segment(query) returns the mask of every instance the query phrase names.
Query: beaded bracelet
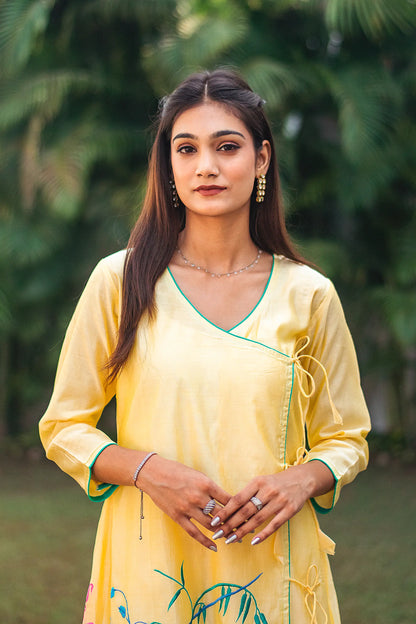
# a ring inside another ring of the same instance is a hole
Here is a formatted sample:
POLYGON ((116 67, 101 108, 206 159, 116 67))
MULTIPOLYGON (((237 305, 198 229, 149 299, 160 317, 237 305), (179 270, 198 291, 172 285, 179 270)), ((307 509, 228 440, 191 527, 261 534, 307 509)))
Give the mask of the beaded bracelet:
POLYGON ((158 454, 155 452, 149 452, 144 458, 137 467, 133 477, 133 482, 136 488, 140 489, 140 514, 139 535, 139 539, 142 540, 142 521, 144 518, 143 509, 144 511, 143 494, 143 490, 137 486, 137 479, 139 474, 141 470, 145 464, 152 456, 158 454))

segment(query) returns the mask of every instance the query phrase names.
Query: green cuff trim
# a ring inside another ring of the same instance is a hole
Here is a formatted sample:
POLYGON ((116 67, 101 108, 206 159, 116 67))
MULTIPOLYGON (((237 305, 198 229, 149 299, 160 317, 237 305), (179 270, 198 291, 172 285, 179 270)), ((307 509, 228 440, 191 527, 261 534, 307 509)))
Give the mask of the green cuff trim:
POLYGON ((94 502, 101 502, 105 500, 111 496, 111 495, 119 486, 114 484, 104 483, 97 484, 96 488, 92 488, 98 491, 104 490, 102 493, 95 495, 90 494, 91 489, 91 482, 94 481, 92 475, 92 468, 97 458, 102 452, 106 448, 111 445, 115 445, 115 442, 110 442, 100 449, 100 450, 94 458, 89 467, 89 475, 87 489, 87 495, 90 500, 94 502))
POLYGON ((324 515, 329 513, 334 508, 337 496, 336 497, 337 492, 338 482, 339 481, 334 472, 332 468, 324 461, 317 458, 310 461, 319 461, 325 465, 331 472, 335 480, 335 484, 333 490, 333 495, 330 508, 323 507, 317 502, 316 498, 312 498, 311 501, 314 508, 317 512, 324 515))

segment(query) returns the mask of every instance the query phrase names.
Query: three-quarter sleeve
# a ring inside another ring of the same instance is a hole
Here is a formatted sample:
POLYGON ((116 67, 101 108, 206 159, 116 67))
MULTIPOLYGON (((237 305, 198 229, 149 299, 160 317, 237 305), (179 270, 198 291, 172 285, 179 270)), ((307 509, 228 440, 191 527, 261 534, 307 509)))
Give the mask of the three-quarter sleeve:
POLYGON ((318 460, 326 464, 334 475, 335 487, 331 492, 316 498, 313 502, 316 509, 323 513, 331 510, 338 498, 342 486, 352 481, 360 470, 364 470, 368 462, 368 446, 365 438, 370 428, 370 419, 362 391, 356 353, 339 298, 332 283, 327 280, 327 289, 312 315, 308 334, 310 341, 306 353, 312 357, 306 358, 307 368, 313 378, 316 387, 311 395, 306 421, 307 436, 309 448, 307 461, 318 460))
MULTIPOLYGON (((39 424, 40 435, 47 457, 57 463, 60 468, 73 477, 93 500, 102 500, 109 496, 117 486, 111 484, 97 483, 92 477, 92 467, 98 455, 108 446, 114 443, 104 432, 96 428, 104 407, 115 394, 115 383, 108 384, 106 364, 116 345, 121 297, 121 280, 120 273, 114 270, 113 263, 108 259, 104 259, 95 268, 81 296, 66 333, 59 361, 53 393, 48 407, 39 424)), ((120 265, 120 256, 116 261, 120 265)), ((120 254, 114 254, 113 259, 120 254)))

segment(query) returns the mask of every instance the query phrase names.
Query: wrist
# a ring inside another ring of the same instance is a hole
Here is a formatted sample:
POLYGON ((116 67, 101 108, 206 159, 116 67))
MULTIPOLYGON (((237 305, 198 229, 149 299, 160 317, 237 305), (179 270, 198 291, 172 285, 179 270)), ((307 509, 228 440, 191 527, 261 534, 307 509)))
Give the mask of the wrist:
POLYGON ((133 475, 133 485, 139 489, 141 489, 139 484, 138 483, 141 471, 150 459, 158 453, 154 452, 149 452, 142 460, 138 465, 133 475))
POLYGON ((324 463, 318 460, 312 460, 298 467, 304 470, 305 484, 308 492, 309 498, 313 498, 325 494, 333 489, 335 485, 335 480, 332 472, 324 463))

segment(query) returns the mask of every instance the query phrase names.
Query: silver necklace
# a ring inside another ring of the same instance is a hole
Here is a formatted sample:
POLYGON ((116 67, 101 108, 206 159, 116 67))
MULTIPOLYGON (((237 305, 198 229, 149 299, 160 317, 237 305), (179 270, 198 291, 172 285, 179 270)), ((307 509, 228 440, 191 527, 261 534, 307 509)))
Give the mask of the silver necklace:
POLYGON ((229 277, 241 274, 257 264, 263 252, 259 249, 256 257, 251 263, 246 266, 236 270, 224 273, 216 273, 211 271, 207 268, 201 266, 197 264, 186 258, 181 249, 177 246, 177 251, 182 258, 185 264, 191 268, 204 272, 208 274, 212 277, 220 278, 225 276, 229 277))

